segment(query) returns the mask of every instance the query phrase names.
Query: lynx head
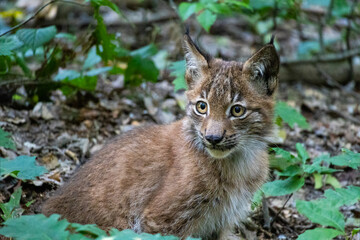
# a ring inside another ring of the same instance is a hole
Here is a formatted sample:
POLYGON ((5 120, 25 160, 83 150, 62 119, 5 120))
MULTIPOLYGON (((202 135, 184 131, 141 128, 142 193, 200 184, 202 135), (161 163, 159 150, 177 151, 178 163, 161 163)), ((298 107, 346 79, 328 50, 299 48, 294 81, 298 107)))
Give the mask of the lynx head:
POLYGON ((186 81, 188 86, 187 97, 189 101, 186 112, 191 122, 190 135, 197 148, 204 150, 214 158, 225 158, 237 152, 246 150, 250 143, 264 145, 264 138, 272 131, 273 99, 273 94, 277 87, 279 67, 279 58, 273 44, 273 39, 244 63, 213 58, 199 49, 187 33, 184 37, 184 46, 186 62, 186 81))

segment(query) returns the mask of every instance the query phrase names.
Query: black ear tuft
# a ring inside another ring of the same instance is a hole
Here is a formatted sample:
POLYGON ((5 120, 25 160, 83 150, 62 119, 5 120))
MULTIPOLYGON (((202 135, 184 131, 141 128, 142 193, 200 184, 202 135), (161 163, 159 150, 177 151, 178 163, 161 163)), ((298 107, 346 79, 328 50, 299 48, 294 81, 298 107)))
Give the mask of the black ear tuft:
POLYGON ((274 45, 275 34, 272 34, 269 44, 274 45))

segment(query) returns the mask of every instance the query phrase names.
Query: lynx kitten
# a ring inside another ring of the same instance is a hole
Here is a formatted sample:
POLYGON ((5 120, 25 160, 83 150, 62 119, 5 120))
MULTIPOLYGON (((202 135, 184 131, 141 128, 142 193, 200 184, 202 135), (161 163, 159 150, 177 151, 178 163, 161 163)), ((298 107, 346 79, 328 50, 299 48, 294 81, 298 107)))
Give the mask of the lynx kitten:
POLYGON ((120 229, 130 228, 138 232, 159 233, 167 235, 175 235, 183 238, 190 236, 205 239, 226 239, 226 233, 246 217, 252 195, 265 181, 268 171, 268 159, 266 138, 272 130, 273 96, 278 82, 279 58, 273 45, 273 39, 244 63, 213 58, 201 51, 194 43, 187 33, 184 37, 184 45, 187 68, 186 75, 188 103, 186 109, 186 117, 169 125, 155 126, 133 130, 112 141, 91 158, 58 193, 47 201, 43 207, 43 212, 47 215, 58 213, 70 221, 85 224, 96 224, 104 228, 113 227, 120 229))

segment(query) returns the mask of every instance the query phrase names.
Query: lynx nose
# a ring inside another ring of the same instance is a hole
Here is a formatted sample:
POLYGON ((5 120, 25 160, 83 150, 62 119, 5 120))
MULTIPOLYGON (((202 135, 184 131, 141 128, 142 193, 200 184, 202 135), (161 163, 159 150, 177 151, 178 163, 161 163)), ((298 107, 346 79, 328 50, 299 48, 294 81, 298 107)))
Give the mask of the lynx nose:
POLYGON ((209 142, 214 145, 220 143, 223 138, 223 136, 215 135, 208 135, 204 137, 206 138, 205 139, 209 142))

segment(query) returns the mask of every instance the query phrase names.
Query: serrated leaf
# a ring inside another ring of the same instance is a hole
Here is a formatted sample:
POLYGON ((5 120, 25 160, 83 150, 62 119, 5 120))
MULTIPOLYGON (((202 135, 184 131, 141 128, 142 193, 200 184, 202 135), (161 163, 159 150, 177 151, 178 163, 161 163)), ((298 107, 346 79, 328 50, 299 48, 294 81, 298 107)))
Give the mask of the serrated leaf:
POLYGON ((360 153, 355 153, 347 149, 343 149, 343 154, 326 159, 324 160, 332 164, 339 166, 348 166, 354 169, 358 169, 360 166, 360 153))
POLYGON ((59 221, 60 215, 54 214, 48 218, 41 214, 37 215, 29 215, 21 216, 20 218, 10 219, 3 223, 4 225, 0 230, 0 234, 5 236, 14 238, 18 240, 35 240, 33 239, 42 240, 46 240, 50 239, 55 240, 63 240, 68 238, 70 234, 69 231, 66 230, 69 225, 68 221, 64 219, 59 221))
POLYGON ((284 102, 280 101, 278 101, 275 106, 275 115, 279 116, 280 118, 292 128, 293 128, 296 123, 300 128, 309 129, 310 127, 303 115, 302 115, 297 111, 293 108, 289 106, 284 102))
POLYGON ((47 172, 46 168, 42 166, 37 165, 35 159, 35 157, 27 156, 19 156, 12 160, 9 160, 1 158, 0 159, 0 177, 6 176, 9 175, 14 172, 17 172, 16 177, 20 179, 29 180, 35 180, 37 176, 39 176, 47 172))
POLYGON ((209 32, 211 26, 213 25, 217 18, 217 15, 210 11, 206 9, 204 11, 199 14, 196 18, 197 18, 197 20, 204 29, 208 32, 209 32))
POLYGON ((330 208, 326 205, 323 204, 323 201, 305 201, 300 200, 296 201, 296 207, 299 212, 304 215, 312 221, 312 222, 320 224, 324 226, 329 226, 333 227, 342 232, 344 231, 345 224, 344 217, 339 211, 337 208, 330 208))
POLYGON ((22 42, 15 36, 10 36, 8 37, 4 37, 0 38, 0 56, 9 56, 13 54, 13 51, 23 46, 23 42, 22 42))
POLYGON ((18 187, 10 197, 9 201, 6 203, 0 203, 0 209, 1 209, 3 213, 1 216, 4 221, 6 221, 6 220, 19 217, 23 212, 24 210, 21 208, 20 203, 20 202, 22 191, 21 187, 18 187))
POLYGON ((174 90, 175 92, 181 89, 187 89, 187 85, 185 80, 185 76, 186 66, 185 60, 181 60, 183 61, 172 62, 169 67, 170 71, 171 71, 170 75, 176 78, 175 79, 173 82, 174 86, 174 90))
POLYGON ((182 20, 184 21, 188 18, 193 14, 196 12, 196 3, 190 3, 184 2, 179 5, 179 14, 182 20))
POLYGON ((298 157, 302 160, 303 164, 305 164, 307 159, 309 159, 309 156, 303 144, 299 143, 296 143, 296 148, 298 155, 298 157))
POLYGON ((297 240, 308 240, 312 239, 321 240, 331 240, 336 237, 343 234, 344 233, 333 229, 325 228, 316 228, 314 229, 305 231, 304 233, 298 236, 297 240))
POLYGON ((48 26, 50 27, 35 29, 21 29, 16 32, 16 36, 24 43, 24 45, 30 48, 34 51, 37 48, 44 45, 44 44, 48 42, 54 38, 57 32, 57 30, 55 26, 48 26))
POLYGON ((324 194, 329 205, 337 208, 344 205, 349 205, 354 204, 360 200, 360 187, 354 186, 350 186, 347 188, 339 188, 334 190, 330 189, 326 190, 324 194))
POLYGON ((7 132, 0 128, 0 146, 2 146, 2 147, 14 150, 16 150, 16 147, 14 142, 11 137, 10 133, 7 132))
POLYGON ((263 192, 264 192, 267 197, 272 196, 280 196, 289 194, 294 192, 301 188, 304 184, 306 180, 302 177, 298 176, 294 176, 288 178, 284 180, 276 180, 272 182, 265 183, 262 187, 263 192))

